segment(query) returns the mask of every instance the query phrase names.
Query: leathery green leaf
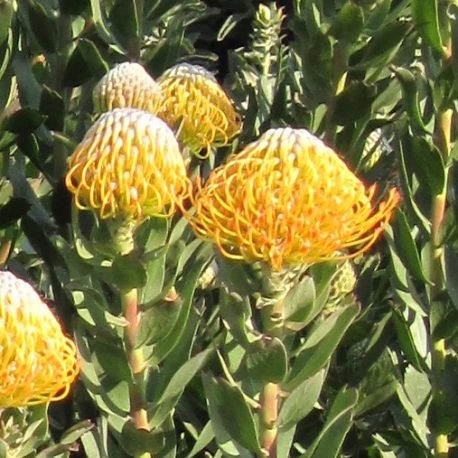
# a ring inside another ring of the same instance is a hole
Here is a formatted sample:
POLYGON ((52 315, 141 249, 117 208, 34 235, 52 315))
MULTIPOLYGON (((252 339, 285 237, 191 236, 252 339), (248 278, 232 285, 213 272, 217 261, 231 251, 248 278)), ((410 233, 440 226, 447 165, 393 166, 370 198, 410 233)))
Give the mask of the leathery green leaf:
POLYGON ((312 377, 305 380, 301 383, 291 392, 285 398, 281 408, 278 421, 279 423, 279 428, 283 430, 288 429, 295 425, 310 413, 319 397, 325 378, 325 371, 321 370, 312 377))
POLYGON ((393 233, 396 234, 394 241, 399 257, 412 276, 421 281, 428 282, 423 271, 419 255, 417 249, 415 241, 412 235, 406 218, 403 212, 399 208, 392 223, 393 227, 393 233))
POLYGON ((352 422, 354 409, 358 400, 358 391, 353 388, 343 388, 339 392, 332 405, 325 424, 323 428, 314 442, 307 451, 301 458, 333 458, 338 456, 341 446, 346 435, 351 426, 352 422))
POLYGON ((287 354, 286 350, 280 339, 276 338, 262 338, 252 343, 247 347, 246 359, 246 363, 250 376, 261 383, 271 382, 274 383, 280 383, 286 376, 288 367, 287 354))
POLYGON ((286 390, 290 391, 294 389, 306 379, 314 375, 323 367, 324 367, 334 352, 346 331, 356 317, 359 312, 359 305, 353 304, 338 310, 312 330, 302 349, 296 358, 284 387, 286 390))
POLYGON ((438 15, 437 0, 412 0, 411 5, 413 19, 416 27, 421 37, 428 45, 433 47, 437 51, 442 54, 444 52, 440 30, 438 15))
POLYGON ((113 281, 118 288, 122 290, 126 290, 143 287, 146 283, 147 278, 144 267, 140 261, 131 255, 127 255, 123 256, 119 256, 113 261, 112 268, 113 281))
POLYGON ((213 353, 214 349, 210 348, 198 354, 187 361, 183 366, 179 368, 173 376, 159 399, 152 409, 152 416, 149 422, 153 428, 157 427, 162 424, 162 423, 173 410, 178 402, 186 386, 196 374, 205 364, 211 354, 213 353))
MULTIPOLYGON (((260 452, 260 446, 257 428, 251 409, 247 402, 245 397, 239 387, 229 384, 225 379, 217 379, 206 374, 203 378, 204 386, 209 405, 210 417, 213 423, 215 413, 229 436, 244 448, 254 452, 260 452)), ((217 431, 214 432, 218 441, 217 431)))

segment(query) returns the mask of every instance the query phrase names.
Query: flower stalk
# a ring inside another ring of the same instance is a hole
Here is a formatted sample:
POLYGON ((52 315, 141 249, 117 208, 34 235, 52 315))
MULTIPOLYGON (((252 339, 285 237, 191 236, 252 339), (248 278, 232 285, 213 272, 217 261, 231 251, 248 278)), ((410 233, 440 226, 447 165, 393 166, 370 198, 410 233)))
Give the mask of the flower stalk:
MULTIPOLYGON (((450 139, 453 110, 447 109, 438 113, 435 131, 435 143, 441 153, 445 166, 445 176, 443 188, 439 194, 433 196, 431 231, 431 249, 430 254, 431 276, 430 299, 433 308, 440 300, 440 295, 444 288, 444 282, 442 268, 443 249, 441 239, 441 229, 445 215, 448 172, 447 162, 450 154, 450 139)), ((430 313, 431 345, 431 366, 432 404, 438 408, 438 415, 440 419, 447 415, 443 403, 443 373, 445 368, 446 348, 445 338, 435 335, 434 313, 430 313)), ((440 431, 433 431, 434 437, 434 458, 447 458, 449 449, 448 435, 440 431)))
MULTIPOLYGON (((138 430, 150 431, 145 404, 145 396, 144 375, 145 363, 141 347, 136 349, 136 340, 140 319, 140 314, 138 304, 138 290, 134 288, 121 290, 121 302, 123 315, 127 323, 124 330, 124 343, 128 363, 132 373, 133 380, 129 387, 130 413, 133 423, 138 430)), ((135 226, 129 222, 125 222, 115 229, 115 242, 119 250, 121 255, 128 255, 133 251, 134 247, 133 233, 135 226)), ((152 454, 146 453, 138 454, 136 458, 150 458, 152 454)))

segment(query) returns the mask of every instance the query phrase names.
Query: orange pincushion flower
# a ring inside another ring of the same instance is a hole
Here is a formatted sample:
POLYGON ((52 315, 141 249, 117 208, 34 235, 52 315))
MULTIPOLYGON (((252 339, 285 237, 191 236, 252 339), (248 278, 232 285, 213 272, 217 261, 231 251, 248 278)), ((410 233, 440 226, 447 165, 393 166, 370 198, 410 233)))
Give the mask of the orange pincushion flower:
POLYGON ((119 217, 127 219, 139 220, 147 216, 170 216, 175 210, 176 203, 188 194, 190 185, 181 153, 173 133, 163 121, 145 111, 125 108, 104 113, 89 130, 70 158, 69 167, 66 177, 66 186, 75 196, 75 203, 78 208, 96 210, 101 218, 119 217))
POLYGON ((95 87, 93 92, 94 110, 99 113, 111 110, 115 108, 135 108, 144 110, 154 114, 158 111, 161 100, 161 92, 159 86, 140 64, 131 62, 124 62, 116 66, 107 73, 98 83, 95 87))
POLYGON ((366 189, 362 182, 353 174, 335 152, 304 129, 281 128, 268 131, 238 154, 230 157, 226 164, 212 171, 204 186, 199 185, 192 199, 195 210, 187 215, 194 230, 200 236, 214 241, 223 255, 235 259, 244 259, 249 262, 264 261, 272 265, 275 270, 279 270, 285 265, 310 264, 334 258, 336 250, 355 249, 348 254, 342 254, 339 258, 354 257, 366 251, 378 239, 399 199, 399 193, 392 188, 386 200, 375 209, 371 202, 376 191, 375 185, 366 189))
POLYGON ((224 146, 240 131, 241 121, 230 100, 213 75, 204 68, 200 66, 183 63, 175 66, 165 72, 158 81, 163 95, 163 103, 158 115, 166 121, 168 125, 178 127, 178 139, 195 154, 203 158, 207 157, 210 153, 211 147, 224 146), (201 150, 205 150, 204 155, 199 154, 201 150))
POLYGON ((63 335, 60 325, 47 306, 29 284, 17 278, 10 272, 0 272, 0 408, 39 404, 62 399, 67 396, 71 386, 79 371, 75 345, 71 340, 63 335))

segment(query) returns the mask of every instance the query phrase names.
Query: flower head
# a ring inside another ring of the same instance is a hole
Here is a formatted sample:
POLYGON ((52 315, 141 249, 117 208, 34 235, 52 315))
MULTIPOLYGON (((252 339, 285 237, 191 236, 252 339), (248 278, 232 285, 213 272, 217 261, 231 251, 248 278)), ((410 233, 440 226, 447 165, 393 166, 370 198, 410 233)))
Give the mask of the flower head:
POLYGON ((96 210, 101 218, 119 217, 129 220, 139 220, 147 216, 169 216, 174 212, 176 203, 187 195, 189 188, 189 182, 178 144, 171 130, 162 120, 142 110, 130 109, 116 109, 102 115, 89 130, 70 158, 69 167, 66 177, 67 188, 75 195, 75 203, 78 208, 96 210))
POLYGON ((0 408, 39 404, 62 399, 67 396, 71 385, 79 371, 79 367, 74 343, 62 333, 61 327, 47 306, 29 284, 17 278, 10 272, 0 272, 0 408))
POLYGON ((140 64, 129 62, 119 64, 109 71, 98 83, 94 89, 93 96, 94 108, 97 113, 113 110, 115 108, 135 108, 144 110, 154 114, 158 111, 161 100, 161 92, 159 86, 140 64))
POLYGON ((249 261, 266 261, 277 271, 286 265, 310 264, 334 258, 337 250, 350 249, 349 254, 342 254, 340 258, 355 257, 368 249, 377 240, 399 199, 397 190, 391 190, 386 200, 375 209, 372 204, 376 189, 375 185, 366 188, 332 149, 304 129, 281 128, 268 131, 238 154, 230 157, 226 164, 213 170, 204 186, 199 185, 192 199, 195 210, 187 215, 194 230, 200 236, 214 241, 224 256, 249 261))
POLYGON ((225 146, 240 131, 241 121, 230 100, 213 75, 204 68, 200 66, 184 63, 175 66, 165 72, 159 79, 159 83, 163 96, 163 103, 158 115, 170 125, 178 127, 178 139, 195 154, 203 158, 208 156, 212 146, 225 146), (203 155, 199 155, 202 150, 206 151, 203 155))

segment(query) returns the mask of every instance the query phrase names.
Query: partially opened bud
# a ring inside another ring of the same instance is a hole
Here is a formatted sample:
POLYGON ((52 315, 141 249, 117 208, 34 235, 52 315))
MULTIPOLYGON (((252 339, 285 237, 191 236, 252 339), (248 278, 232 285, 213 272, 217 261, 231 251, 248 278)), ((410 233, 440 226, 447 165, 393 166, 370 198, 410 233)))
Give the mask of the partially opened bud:
POLYGON ((196 234, 215 242, 222 254, 230 258, 267 262, 276 270, 288 266, 314 263, 335 258, 335 251, 348 250, 340 255, 341 259, 357 256, 370 248, 382 232, 399 200, 399 193, 393 188, 389 193, 388 198, 375 209, 372 204, 376 189, 375 185, 368 188, 354 175, 336 153, 320 140, 303 129, 282 128, 269 130, 256 141, 248 145, 241 153, 231 156, 225 165, 213 170, 204 186, 199 185, 192 199, 195 211, 186 213, 196 234))
POLYGON ((163 96, 163 105, 158 114, 169 125, 178 128, 178 139, 195 154, 202 158, 208 156, 212 147, 227 145, 232 138, 240 131, 241 121, 230 100, 213 75, 203 67, 184 63, 175 66, 165 72, 159 79, 159 83, 163 96))
POLYGON ((135 108, 144 110, 154 114, 158 111, 161 101, 161 92, 159 86, 139 63, 125 62, 116 66, 107 73, 98 83, 95 87, 93 94, 94 110, 99 113, 111 110, 117 108, 135 108))
POLYGON ((140 220, 147 216, 170 216, 175 210, 176 204, 188 195, 190 185, 181 153, 177 142, 172 131, 162 120, 144 111, 132 109, 116 109, 102 115, 89 130, 70 158, 69 168, 66 178, 67 188, 75 195, 75 203, 78 208, 95 210, 101 218, 117 217, 129 220, 140 220))
POLYGON ((67 396, 71 386, 79 371, 79 367, 74 343, 64 335, 59 324, 47 306, 29 284, 8 272, 0 272, 0 408, 39 404, 61 399, 67 396))

